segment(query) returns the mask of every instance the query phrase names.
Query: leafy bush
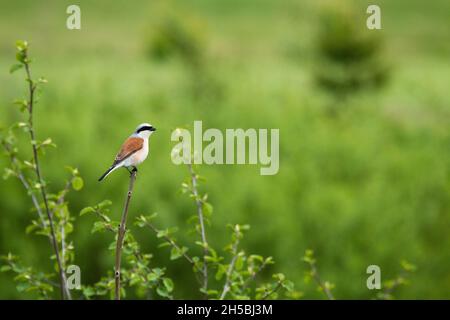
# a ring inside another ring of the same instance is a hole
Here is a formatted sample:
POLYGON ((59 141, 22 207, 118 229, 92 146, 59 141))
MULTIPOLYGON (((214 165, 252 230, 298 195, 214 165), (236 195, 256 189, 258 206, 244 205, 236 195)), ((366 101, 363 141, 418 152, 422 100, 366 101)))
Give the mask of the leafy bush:
POLYGON ((185 13, 164 13, 163 11, 159 20, 151 24, 146 41, 146 50, 149 56, 158 61, 165 61, 171 58, 176 57, 180 58, 185 62, 192 65, 200 64, 202 59, 204 50, 204 44, 203 25, 201 21, 197 18, 190 16, 185 13))
POLYGON ((382 47, 382 39, 378 32, 371 31, 366 28, 364 19, 362 19, 360 12, 357 12, 352 6, 339 4, 339 5, 326 7, 320 18, 320 28, 317 43, 317 49, 320 57, 315 76, 320 86, 333 93, 340 94, 347 94, 359 89, 370 88, 377 88, 384 84, 387 79, 388 74, 388 70, 381 57, 382 47))
MULTIPOLYGON (((26 229, 26 233, 32 233, 48 238, 53 250, 52 260, 56 261, 56 270, 59 276, 59 281, 53 286, 59 286, 61 291, 61 297, 70 299, 71 295, 67 285, 65 269, 74 260, 74 245, 66 239, 73 230, 73 219, 70 214, 66 196, 71 189, 78 191, 83 188, 83 181, 77 169, 67 167, 70 175, 62 190, 56 193, 50 193, 41 168, 40 157, 45 153, 45 149, 56 146, 51 139, 38 140, 34 123, 34 114, 38 100, 37 95, 43 84, 48 82, 42 77, 35 81, 31 73, 31 60, 28 54, 28 43, 24 41, 17 41, 16 46, 17 50, 16 59, 19 62, 11 67, 11 73, 21 69, 25 70, 28 95, 26 99, 15 100, 15 103, 24 115, 25 120, 11 125, 2 135, 0 141, 9 159, 9 166, 5 170, 4 178, 14 177, 20 180, 23 187, 32 200, 33 209, 36 213, 36 218, 32 219, 31 223, 26 229), (30 160, 19 152, 17 132, 19 129, 28 136, 28 142, 33 156, 30 160)), ((41 297, 47 298, 53 290, 50 279, 54 273, 45 274, 41 272, 35 272, 32 268, 21 265, 18 257, 9 254, 2 259, 7 263, 1 271, 11 270, 18 274, 15 279, 19 282, 17 289, 21 291, 38 291, 41 297)))

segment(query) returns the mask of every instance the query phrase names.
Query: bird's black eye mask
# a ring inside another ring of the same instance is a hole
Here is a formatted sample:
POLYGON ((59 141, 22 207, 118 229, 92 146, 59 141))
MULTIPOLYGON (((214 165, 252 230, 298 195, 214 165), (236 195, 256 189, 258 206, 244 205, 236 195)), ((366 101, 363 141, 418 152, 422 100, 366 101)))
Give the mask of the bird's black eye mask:
POLYGON ((143 131, 156 131, 156 129, 152 126, 144 126, 140 128, 137 131, 137 133, 139 133, 143 131))

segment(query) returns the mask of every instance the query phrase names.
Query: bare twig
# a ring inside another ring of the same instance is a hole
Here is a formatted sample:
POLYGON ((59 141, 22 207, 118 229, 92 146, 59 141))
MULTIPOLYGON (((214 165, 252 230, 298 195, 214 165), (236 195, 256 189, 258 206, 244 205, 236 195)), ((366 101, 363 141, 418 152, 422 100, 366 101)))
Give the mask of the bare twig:
POLYGON ((121 256, 124 238, 126 230, 126 223, 128 212, 129 205, 133 190, 134 184, 136 178, 137 170, 133 169, 130 175, 130 179, 129 186, 122 216, 120 226, 119 224, 116 246, 115 271, 115 299, 120 301, 120 280, 121 256))
POLYGON ((67 289, 65 273, 62 264, 56 237, 54 225, 53 216, 49 208, 46 189, 44 181, 42 177, 38 154, 35 132, 33 125, 33 118, 34 96, 36 88, 36 85, 32 79, 27 51, 26 48, 23 52, 24 57, 23 62, 27 77, 29 98, 27 104, 27 108, 29 116, 28 121, 28 129, 31 141, 34 164, 34 168, 43 200, 46 214, 49 222, 51 242, 54 250, 57 263, 61 287, 61 295, 63 299, 71 299, 70 291, 67 289))
POLYGON ((191 178, 192 187, 192 191, 194 196, 197 208, 197 212, 200 226, 200 232, 204 250, 203 255, 203 266, 202 270, 203 278, 203 290, 205 294, 205 298, 207 298, 208 278, 208 271, 207 260, 206 258, 209 252, 208 247, 204 222, 203 205, 202 201, 200 199, 197 187, 197 175, 194 171, 192 166, 189 162, 188 166, 191 178))

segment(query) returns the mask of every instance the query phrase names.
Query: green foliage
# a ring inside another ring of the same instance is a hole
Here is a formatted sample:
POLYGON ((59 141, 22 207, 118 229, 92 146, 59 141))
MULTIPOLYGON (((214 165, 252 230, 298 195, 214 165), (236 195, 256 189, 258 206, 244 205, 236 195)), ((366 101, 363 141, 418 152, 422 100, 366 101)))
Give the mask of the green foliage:
POLYGON ((10 253, 6 256, 0 257, 2 264, 0 271, 3 272, 11 271, 17 275, 13 278, 17 283, 16 287, 18 292, 36 292, 40 299, 48 299, 54 291, 55 283, 51 279, 55 274, 45 274, 41 272, 37 272, 32 269, 34 268, 22 266, 19 258, 10 253))
POLYGON ((303 261, 309 266, 309 271, 306 272, 304 279, 306 284, 312 280, 317 284, 317 290, 324 293, 329 300, 334 300, 334 296, 331 292, 335 285, 328 281, 323 281, 320 276, 316 266, 316 261, 313 250, 307 249, 303 257, 303 261))
POLYGON ((364 88, 376 88, 385 83, 388 75, 388 70, 381 56, 382 40, 379 32, 372 32, 365 27, 365 17, 354 7, 347 2, 340 2, 325 9, 320 19, 320 30, 317 40, 317 45, 320 61, 317 65, 315 78, 324 89, 336 94, 348 94, 364 88))
MULTIPOLYGON (((60 278, 59 286, 62 287, 62 298, 70 298, 70 293, 65 290, 65 266, 74 261, 74 248, 73 243, 68 241, 68 235, 73 232, 73 223, 74 219, 70 214, 66 196, 72 188, 76 191, 80 191, 83 187, 83 181, 77 168, 67 167, 71 175, 61 190, 53 194, 48 191, 47 184, 42 175, 38 160, 43 155, 48 147, 56 147, 51 138, 41 141, 36 139, 33 118, 33 113, 38 100, 35 94, 42 84, 47 82, 44 78, 40 78, 36 81, 31 78, 30 64, 31 60, 28 54, 29 47, 27 41, 16 41, 16 59, 19 63, 10 68, 11 73, 20 69, 25 70, 27 84, 29 91, 28 99, 16 100, 15 104, 20 105, 20 111, 27 114, 27 122, 18 122, 11 124, 7 130, 0 135, 0 142, 9 160, 9 165, 5 167, 3 178, 15 177, 19 180, 28 195, 32 199, 33 210, 38 214, 25 229, 25 233, 44 236, 49 239, 54 251, 50 258, 56 260, 57 268, 60 278), (20 138, 17 131, 26 134, 29 140, 27 142, 31 147, 33 157, 29 160, 22 158, 19 148, 20 138)), ((35 291, 39 293, 39 297, 50 298, 55 284, 49 280, 54 274, 35 273, 32 268, 20 266, 18 257, 9 255, 4 259, 8 264, 3 267, 4 272, 10 270, 18 274, 14 279, 19 282, 17 289, 20 291, 31 292, 35 291)))
MULTIPOLYGON (((389 277, 394 279, 400 257, 406 257, 418 266, 410 285, 395 292, 396 299, 449 299, 450 261, 449 211, 450 206, 448 105, 450 34, 450 2, 446 0, 428 2, 425 9, 423 0, 410 0, 407 7, 396 1, 381 2, 383 30, 372 32, 381 34, 383 42, 378 54, 390 60, 389 81, 379 90, 361 90, 341 102, 343 112, 331 119, 323 114, 330 97, 310 80, 315 78, 311 65, 327 65, 318 51, 316 29, 322 13, 322 1, 196 1, 185 4, 186 10, 208 22, 207 53, 208 71, 225 91, 221 98, 212 100, 196 99, 190 86, 195 82, 181 59, 169 59, 161 63, 142 54, 143 28, 160 17, 150 1, 137 0, 134 7, 111 2, 108 12, 91 0, 81 5, 90 15, 88 28, 77 35, 55 25, 61 25, 61 7, 54 1, 45 6, 46 19, 34 13, 42 9, 38 1, 12 1, 0 12, 3 48, 0 52, 0 126, 7 130, 12 122, 21 121, 19 108, 25 108, 22 69, 8 75, 17 29, 32 40, 33 63, 37 78, 42 72, 49 79, 38 105, 36 124, 40 141, 52 136, 59 148, 47 148, 43 169, 48 188, 56 193, 68 177, 61 164, 71 164, 79 168, 85 183, 81 192, 67 194, 72 216, 86 206, 106 198, 114 200, 113 218, 118 216, 122 204, 126 171, 117 170, 100 188, 95 179, 109 163, 117 145, 143 119, 162 126, 152 141, 150 157, 142 166, 129 221, 142 213, 159 212, 156 224, 162 229, 179 225, 180 231, 173 235, 194 257, 201 254, 184 224, 192 212, 192 203, 175 192, 182 178, 182 170, 170 162, 170 131, 178 124, 189 126, 193 120, 203 119, 205 128, 281 128, 280 172, 274 177, 260 177, 255 166, 202 166, 201 171, 208 179, 209 200, 214 206, 212 223, 208 226, 210 242, 219 250, 230 240, 225 228, 228 223, 252 225, 242 244, 246 251, 274 257, 277 263, 256 276, 262 282, 272 282, 271 273, 282 272, 295 282, 306 298, 324 298, 314 285, 303 285, 303 275, 308 266, 298 258, 308 247, 315 250, 321 275, 335 284, 335 298, 351 299, 372 298, 373 292, 366 289, 364 278, 367 264, 377 263, 389 277), (286 47, 293 42, 301 49, 295 61, 286 55, 286 47), (20 98, 16 107, 8 107, 15 97, 20 98)), ((16 177, 10 174, 9 179, 0 183, 0 254, 11 252, 20 256, 24 264, 45 272, 52 270, 47 258, 50 253, 48 241, 23 233, 36 211, 30 211, 30 197, 16 177)), ((77 247, 75 263, 82 267, 82 284, 92 285, 112 269, 112 257, 106 249, 111 241, 109 232, 91 235, 92 219, 87 216, 77 219, 74 232, 69 237, 77 247)), ((170 247, 155 250, 162 240, 131 228, 143 251, 154 253, 153 263, 170 267, 168 273, 175 283, 176 297, 201 297, 189 267, 183 265, 185 258, 170 261, 170 247)), ((34 298, 36 293, 17 292, 10 272, 0 273, 0 298, 34 298)), ((16 145, 21 159, 33 163, 22 128, 18 128, 16 145)), ((352 1, 363 19, 368 2, 352 1)), ((0 157, 1 175, 9 164, 9 157, 0 157)), ((138 298, 135 291, 127 288, 127 298, 138 298)))
MULTIPOLYGON (((204 294, 207 299, 278 299, 280 289, 288 293, 294 292, 294 285, 292 281, 287 280, 283 274, 273 274, 274 283, 257 284, 257 276, 268 266, 274 263, 272 257, 265 258, 259 255, 249 254, 238 247, 244 236, 244 232, 250 229, 250 225, 227 225, 231 232, 231 242, 224 248, 222 254, 207 240, 205 225, 210 224, 213 207, 207 200, 208 196, 199 192, 198 182, 206 180, 199 176, 192 166, 188 165, 190 176, 181 185, 181 192, 188 195, 195 203, 197 211, 188 221, 194 224, 194 230, 201 239, 194 243, 203 250, 203 256, 194 255, 190 256, 190 252, 195 250, 179 244, 173 235, 178 228, 158 229, 153 222, 157 215, 145 216, 141 215, 137 218, 136 225, 143 228, 147 227, 155 233, 157 238, 164 240, 159 247, 171 247, 170 259, 175 260, 183 257, 192 267, 194 275, 200 286, 199 291, 204 294), (225 257, 226 252, 230 257, 228 261, 225 257), (209 276, 213 270, 214 277, 209 276)), ((289 297, 301 297, 300 292, 296 295, 285 295, 289 297)))
POLYGON ((412 273, 416 271, 416 266, 412 264, 405 260, 402 260, 400 264, 401 266, 401 271, 395 278, 384 281, 382 288, 383 290, 377 294, 377 298, 386 300, 390 300, 394 299, 394 291, 398 289, 399 287, 409 285, 409 278, 412 273))
MULTIPOLYGON (((142 253, 140 246, 132 235, 130 229, 125 232, 123 252, 127 266, 121 269, 122 286, 121 287, 121 296, 126 298, 126 287, 134 287, 140 298, 145 298, 150 297, 153 292, 163 298, 173 298, 172 293, 174 286, 172 280, 165 276, 165 268, 150 267, 152 255, 147 253, 142 253)), ((94 214, 98 220, 93 223, 92 233, 107 231, 116 235, 120 222, 113 220, 108 216, 112 202, 108 200, 105 200, 95 206, 87 207, 81 210, 80 215, 94 214)), ((83 290, 83 294, 86 298, 90 298, 94 296, 101 297, 109 296, 112 300, 114 297, 114 275, 109 271, 107 276, 103 277, 96 283, 92 286, 84 286, 83 290)), ((114 254, 116 247, 116 239, 109 245, 109 250, 114 254)))
POLYGON ((191 16, 187 13, 174 13, 172 10, 170 13, 166 12, 161 12, 158 21, 152 24, 149 33, 146 43, 147 52, 150 57, 159 61, 163 61, 173 57, 181 58, 185 62, 191 65, 197 65, 202 62, 204 46, 204 35, 202 34, 203 24, 199 19, 191 16))

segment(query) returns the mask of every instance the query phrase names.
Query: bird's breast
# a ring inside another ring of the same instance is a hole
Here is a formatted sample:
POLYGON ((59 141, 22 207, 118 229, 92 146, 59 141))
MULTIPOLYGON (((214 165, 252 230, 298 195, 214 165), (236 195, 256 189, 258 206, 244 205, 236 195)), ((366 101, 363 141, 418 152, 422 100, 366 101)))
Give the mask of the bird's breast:
POLYGON ((132 156, 134 164, 139 164, 144 161, 147 157, 149 152, 148 143, 144 143, 144 145, 142 149, 138 151, 132 156))

